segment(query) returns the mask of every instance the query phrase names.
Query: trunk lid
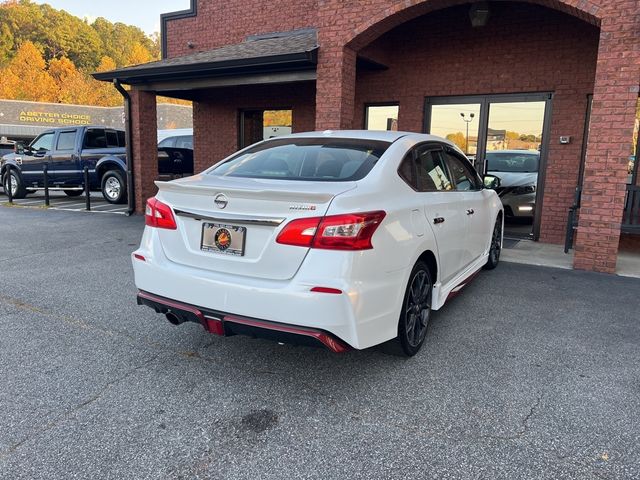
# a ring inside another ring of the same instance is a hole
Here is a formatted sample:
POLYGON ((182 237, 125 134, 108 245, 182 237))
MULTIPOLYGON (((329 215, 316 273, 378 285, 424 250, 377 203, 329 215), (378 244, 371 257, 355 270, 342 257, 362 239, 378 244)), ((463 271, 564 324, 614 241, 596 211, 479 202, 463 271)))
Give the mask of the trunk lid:
POLYGON ((281 229, 293 219, 324 216, 334 196, 357 187, 355 182, 320 182, 224 177, 203 174, 172 182, 155 182, 159 188, 158 199, 173 208, 178 230, 158 230, 163 251, 170 260, 176 263, 210 271, 274 280, 287 280, 294 276, 308 252, 308 248, 278 244, 276 238, 281 229), (202 249, 203 240, 209 245, 225 245, 215 240, 219 228, 226 229, 218 239, 225 240, 229 233, 232 239, 227 251, 240 247, 242 255, 222 253, 213 247, 208 252, 202 249), (239 241, 244 233, 244 245, 239 241), (205 224, 209 231, 205 234, 205 224))

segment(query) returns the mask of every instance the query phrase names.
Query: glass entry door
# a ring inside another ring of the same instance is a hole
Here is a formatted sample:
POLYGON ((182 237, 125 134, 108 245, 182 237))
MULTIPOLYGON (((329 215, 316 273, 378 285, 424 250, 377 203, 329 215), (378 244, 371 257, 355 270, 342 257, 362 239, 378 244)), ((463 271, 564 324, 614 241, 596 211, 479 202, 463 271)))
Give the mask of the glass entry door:
POLYGON ((542 179, 545 165, 548 136, 544 134, 548 128, 551 109, 551 94, 528 94, 523 95, 496 95, 465 97, 440 97, 427 99, 425 109, 425 131, 448 139, 460 147, 474 164, 479 172, 492 174, 501 178, 501 186, 498 190, 505 210, 505 236, 538 239, 542 179))

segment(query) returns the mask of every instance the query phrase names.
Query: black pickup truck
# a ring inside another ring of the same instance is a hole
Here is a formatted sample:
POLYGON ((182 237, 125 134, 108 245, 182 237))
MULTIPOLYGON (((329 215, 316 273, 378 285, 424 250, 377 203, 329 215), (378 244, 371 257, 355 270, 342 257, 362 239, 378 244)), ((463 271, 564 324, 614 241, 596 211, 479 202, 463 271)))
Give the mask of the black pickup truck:
MULTIPOLYGON (((0 176, 5 192, 11 187, 13 198, 24 198, 28 193, 44 187, 43 167, 47 165, 49 187, 62 189, 69 196, 81 195, 84 182, 84 168, 88 166, 90 190, 101 190, 104 197, 109 203, 125 203, 127 199, 125 135, 124 131, 98 126, 69 127, 48 130, 39 135, 29 146, 17 146, 15 152, 3 156, 0 162, 0 176)), ((190 163, 184 161, 185 152, 175 149, 160 149, 158 169, 160 175, 184 175, 193 173, 193 160, 191 151, 190 163)))

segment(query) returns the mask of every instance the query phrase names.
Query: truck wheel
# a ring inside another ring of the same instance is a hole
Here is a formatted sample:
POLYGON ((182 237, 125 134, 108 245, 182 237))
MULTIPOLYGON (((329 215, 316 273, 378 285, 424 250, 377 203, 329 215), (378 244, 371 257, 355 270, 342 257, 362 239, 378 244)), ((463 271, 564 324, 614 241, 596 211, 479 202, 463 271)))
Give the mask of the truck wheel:
POLYGON ((27 192, 25 187, 19 174, 15 170, 11 169, 5 174, 3 181, 3 186, 6 194, 11 186, 12 199, 21 199, 26 197, 27 192))
POLYGON ((83 194, 84 192, 84 190, 64 190, 64 192, 67 196, 72 197, 77 197, 83 194))
POLYGON ((103 196, 107 202, 114 204, 121 204, 126 202, 127 198, 126 184, 123 176, 121 172, 116 170, 110 170, 103 175, 101 182, 101 189, 103 196))

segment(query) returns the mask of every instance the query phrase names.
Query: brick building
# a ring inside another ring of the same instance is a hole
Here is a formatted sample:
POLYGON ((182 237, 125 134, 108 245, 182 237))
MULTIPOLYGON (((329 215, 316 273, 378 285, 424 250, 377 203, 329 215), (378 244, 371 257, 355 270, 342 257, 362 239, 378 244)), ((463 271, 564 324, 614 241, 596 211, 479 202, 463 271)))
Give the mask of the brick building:
POLYGON ((190 10, 162 15, 163 61, 95 75, 98 79, 131 85, 131 135, 137 209, 142 209, 144 199, 155 194, 156 94, 193 100, 194 154, 197 169, 203 169, 266 134, 266 113, 289 112, 292 131, 358 128, 395 128, 459 138, 480 169, 486 168, 487 153, 497 147, 536 150, 539 155, 535 212, 528 236, 546 243, 564 243, 569 209, 579 200, 574 262, 576 268, 614 273, 619 244, 637 245, 640 203, 635 146, 640 75, 640 6, 635 0, 529 0, 525 1, 417 0, 278 0, 271 2, 248 0, 193 0, 190 10))

